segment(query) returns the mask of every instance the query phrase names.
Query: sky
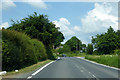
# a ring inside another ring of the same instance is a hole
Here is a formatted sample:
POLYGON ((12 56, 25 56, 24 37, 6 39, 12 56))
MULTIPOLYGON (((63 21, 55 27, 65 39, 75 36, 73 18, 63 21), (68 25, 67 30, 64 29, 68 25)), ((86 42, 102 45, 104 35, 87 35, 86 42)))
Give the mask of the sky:
POLYGON ((81 40, 82 42, 86 44, 91 43, 91 36, 95 36, 97 34, 105 33, 110 26, 116 31, 118 28, 118 3, 116 2, 78 2, 44 2, 40 0, 35 0, 39 2, 25 2, 22 0, 23 2, 14 2, 11 0, 6 0, 10 2, 2 2, 2 7, 0 7, 0 12, 2 12, 2 24, 0 24, 0 26, 7 28, 8 27, 12 25, 11 19, 15 21, 18 20, 22 19, 36 12, 39 14, 41 14, 48 15, 48 19, 55 24, 56 24, 56 27, 60 27, 60 31, 62 32, 65 37, 65 40, 61 43, 64 43, 73 36, 75 36, 81 40))

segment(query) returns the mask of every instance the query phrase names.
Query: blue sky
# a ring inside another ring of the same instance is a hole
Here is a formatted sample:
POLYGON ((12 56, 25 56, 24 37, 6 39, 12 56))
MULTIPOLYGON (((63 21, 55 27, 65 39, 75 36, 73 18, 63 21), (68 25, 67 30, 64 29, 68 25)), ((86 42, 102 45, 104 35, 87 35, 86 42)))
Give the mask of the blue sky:
POLYGON ((81 24, 80 21, 81 18, 85 17, 85 14, 86 16, 88 11, 93 9, 94 7, 94 3, 90 2, 92 3, 88 2, 89 3, 80 2, 46 2, 46 5, 48 5, 48 8, 46 9, 37 8, 32 6, 28 4, 26 4, 23 2, 15 2, 16 6, 17 5, 16 7, 11 9, 3 10, 2 15, 3 13, 3 22, 7 22, 6 21, 10 23, 11 24, 10 20, 12 19, 15 20, 20 20, 22 18, 27 17, 27 15, 34 14, 32 13, 37 12, 39 14, 47 14, 49 17, 50 21, 53 21, 58 19, 62 17, 63 17, 67 18, 71 23, 72 21, 72 25, 79 25, 81 24))
POLYGON ((112 26, 116 31, 118 27, 117 19, 118 13, 117 9, 118 11, 117 3, 106 3, 100 2, 102 3, 86 2, 43 2, 39 3, 33 2, 14 2, 10 0, 7 1, 11 1, 9 3, 7 2, 2 3, 2 22, 1 26, 8 27, 11 25, 11 21, 9 20, 13 19, 14 21, 19 20, 23 18, 27 17, 27 15, 30 15, 36 12, 39 14, 43 14, 48 15, 48 19, 54 23, 55 25, 56 23, 56 27, 60 27, 60 31, 64 34, 65 38, 64 43, 73 36, 77 36, 83 43, 87 43, 86 44, 91 42, 91 36, 94 36, 99 33, 99 34, 105 32, 109 26, 112 26))

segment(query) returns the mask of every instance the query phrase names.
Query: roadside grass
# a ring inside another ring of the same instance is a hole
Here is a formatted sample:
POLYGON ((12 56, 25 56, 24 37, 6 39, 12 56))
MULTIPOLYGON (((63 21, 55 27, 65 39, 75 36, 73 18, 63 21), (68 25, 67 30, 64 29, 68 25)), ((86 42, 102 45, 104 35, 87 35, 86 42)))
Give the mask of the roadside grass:
POLYGON ((32 65, 19 70, 17 71, 19 72, 12 71, 8 72, 4 75, 2 76, 6 76, 18 74, 28 72, 34 71, 36 69, 43 66, 48 63, 52 61, 53 60, 44 60, 46 61, 42 61, 32 65))
POLYGON ((118 68, 120 68, 119 64, 117 63, 119 62, 118 57, 120 56, 116 55, 86 55, 85 58, 86 59, 94 61, 98 63, 104 64, 110 66, 118 68))
POLYGON ((120 60, 119 55, 113 54, 115 55, 88 55, 84 53, 80 53, 76 52, 78 53, 63 53, 65 54, 69 57, 85 57, 85 59, 86 59, 97 62, 98 63, 110 66, 118 68, 120 68, 120 63, 119 62, 120 60))

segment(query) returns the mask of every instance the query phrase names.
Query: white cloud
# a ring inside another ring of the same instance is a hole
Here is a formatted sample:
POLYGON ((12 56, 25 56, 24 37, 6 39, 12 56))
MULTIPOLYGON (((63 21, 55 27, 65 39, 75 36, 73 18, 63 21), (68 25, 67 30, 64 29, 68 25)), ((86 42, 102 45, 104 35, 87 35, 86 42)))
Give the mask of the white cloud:
POLYGON ((59 20, 62 24, 69 25, 70 25, 70 22, 65 18, 60 18, 60 20, 59 20))
POLYGON ((73 36, 77 36, 82 42, 86 44, 91 43, 91 36, 95 36, 97 34, 105 32, 109 27, 110 26, 111 26, 115 29, 113 30, 117 30, 118 28, 118 7, 117 3, 95 3, 94 6, 94 8, 88 12, 86 16, 85 17, 81 19, 81 26, 73 26, 69 25, 73 23, 71 23, 65 18, 58 19, 60 20, 58 21, 52 21, 57 25, 55 26, 60 27, 60 31, 64 34, 65 38, 65 39, 63 43, 64 43, 73 36))
MULTIPOLYGON (((47 5, 41 0, 21 0, 21 2, 24 2, 36 8, 47 9, 47 5)), ((6 0, 2 2, 2 6, 0 6, 0 9, 5 9, 5 10, 13 7, 16 7, 16 3, 15 5, 14 0, 6 0), (3 8, 1 8, 1 7, 2 7, 3 8)))
POLYGON ((118 28, 118 17, 116 16, 118 16, 117 12, 118 14, 117 7, 118 9, 117 4, 118 3, 95 3, 95 8, 93 10, 89 11, 86 17, 82 19, 81 18, 82 26, 82 30, 83 30, 88 33, 95 32, 105 32, 109 26, 112 26, 114 29, 115 30, 119 29, 118 28))
POLYGON ((27 3, 36 8, 47 9, 47 5, 41 0, 22 0, 22 1, 27 3))
POLYGON ((79 26, 74 26, 73 30, 77 31, 81 31, 79 26))
POLYGON ((74 32, 70 29, 69 25, 70 27, 70 22, 65 18, 61 18, 57 21, 53 21, 54 24, 56 24, 56 27, 60 27, 60 31, 66 36, 69 36, 74 34, 74 32))
POLYGON ((11 0, 7 0, 2 2, 2 6, 0 6, 1 7, 3 8, 0 8, 1 9, 7 10, 8 9, 14 7, 16 7, 15 3, 11 0))
POLYGON ((6 9, 4 10, 14 7, 16 7, 16 4, 11 0, 6 0, 2 2, 2 6, 1 7, 3 8, 0 8, 1 9, 6 9))
POLYGON ((63 41, 62 44, 63 44, 73 36, 77 36, 82 42, 87 44, 88 40, 85 39, 87 38, 86 35, 80 30, 82 29, 78 26, 72 26, 74 27, 70 26, 71 23, 65 18, 60 18, 57 22, 57 20, 52 22, 57 25, 56 26, 56 27, 60 27, 60 31, 62 32, 65 37, 64 43, 63 41), (85 36, 84 37, 84 35, 85 35, 85 36))
POLYGON ((7 22, 5 22, 0 25, 0 29, 2 29, 3 26, 5 29, 9 27, 9 23, 7 22))

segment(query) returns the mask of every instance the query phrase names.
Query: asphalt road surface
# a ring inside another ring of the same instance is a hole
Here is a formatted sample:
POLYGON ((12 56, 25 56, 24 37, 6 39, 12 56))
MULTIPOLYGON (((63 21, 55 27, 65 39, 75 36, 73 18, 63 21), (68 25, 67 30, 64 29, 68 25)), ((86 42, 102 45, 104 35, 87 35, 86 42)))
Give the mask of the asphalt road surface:
POLYGON ((58 60, 49 65, 38 73, 35 75, 31 77, 34 78, 95 78, 97 80, 97 79, 99 80, 101 78, 118 78, 119 74, 118 76, 118 70, 113 69, 98 65, 97 65, 93 63, 91 63, 81 59, 73 57, 64 57, 62 58, 60 59, 62 60, 58 60))

